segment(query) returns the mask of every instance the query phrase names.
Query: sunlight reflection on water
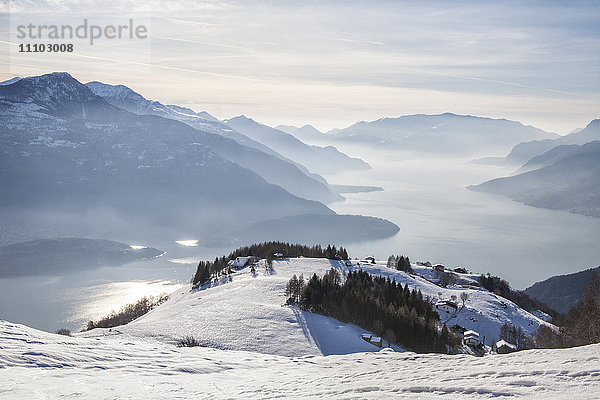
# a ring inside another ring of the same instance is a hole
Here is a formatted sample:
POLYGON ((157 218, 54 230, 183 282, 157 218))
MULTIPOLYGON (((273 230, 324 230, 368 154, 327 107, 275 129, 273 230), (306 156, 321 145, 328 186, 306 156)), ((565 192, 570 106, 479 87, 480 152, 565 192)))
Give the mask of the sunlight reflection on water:
POLYGON ((174 242, 178 244, 187 247, 196 247, 198 244, 198 240, 179 240, 174 242))
POLYGON ((184 286, 183 284, 174 282, 167 280, 155 280, 153 281, 143 280, 133 281, 113 282, 96 285, 89 287, 81 287, 72 289, 68 294, 75 298, 81 298, 86 297, 87 301, 77 308, 73 309, 68 321, 75 325, 79 324, 83 321, 91 319, 97 319, 106 315, 113 311, 117 311, 123 306, 127 304, 133 303, 145 296, 158 296, 162 294, 168 294, 184 286))

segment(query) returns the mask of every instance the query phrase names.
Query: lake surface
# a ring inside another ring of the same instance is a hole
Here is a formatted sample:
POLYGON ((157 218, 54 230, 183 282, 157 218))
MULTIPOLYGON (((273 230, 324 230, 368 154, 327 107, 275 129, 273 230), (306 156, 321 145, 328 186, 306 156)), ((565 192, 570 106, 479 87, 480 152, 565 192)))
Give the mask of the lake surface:
POLYGON ((342 184, 383 186, 386 191, 369 193, 345 194, 347 201, 335 203, 330 207, 339 213, 369 215, 389 219, 400 227, 400 232, 391 238, 369 242, 346 244, 352 257, 372 255, 385 260, 391 254, 407 254, 413 261, 429 261, 452 267, 465 265, 469 270, 501 276, 519 290, 551 276, 570 273, 600 265, 600 219, 559 211, 530 207, 501 196, 466 190, 466 186, 502 176, 510 175, 513 169, 469 163, 467 159, 415 159, 416 154, 397 154, 365 153, 364 149, 342 148, 351 155, 363 157, 371 163, 373 170, 326 176, 331 183, 342 184))
POLYGON ((66 328, 75 331, 84 328, 90 319, 98 319, 127 304, 132 303, 145 296, 155 296, 165 293, 170 293, 188 283, 195 271, 199 259, 213 259, 215 254, 221 254, 225 249, 203 249, 198 247, 175 244, 175 240, 163 243, 164 255, 151 260, 133 262, 119 267, 104 267, 89 269, 82 264, 82 270, 58 276, 33 276, 5 279, 0 279, 0 318, 52 332, 60 328, 66 328))

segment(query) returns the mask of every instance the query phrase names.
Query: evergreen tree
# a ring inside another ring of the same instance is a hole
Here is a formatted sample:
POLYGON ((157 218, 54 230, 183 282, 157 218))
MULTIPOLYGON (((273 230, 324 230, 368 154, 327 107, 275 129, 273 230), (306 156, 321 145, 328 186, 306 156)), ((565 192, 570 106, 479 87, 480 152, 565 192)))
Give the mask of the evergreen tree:
POLYGON ((343 284, 337 270, 331 268, 321 280, 316 274, 311 277, 301 295, 301 304, 306 310, 331 316, 342 321, 356 324, 379 335, 384 335, 388 343, 394 342, 415 351, 430 352, 445 352, 456 345, 460 340, 455 333, 443 327, 438 334, 439 317, 428 300, 424 300, 421 292, 417 290, 410 291, 407 285, 403 286, 388 278, 374 277, 361 270, 348 273, 343 284))

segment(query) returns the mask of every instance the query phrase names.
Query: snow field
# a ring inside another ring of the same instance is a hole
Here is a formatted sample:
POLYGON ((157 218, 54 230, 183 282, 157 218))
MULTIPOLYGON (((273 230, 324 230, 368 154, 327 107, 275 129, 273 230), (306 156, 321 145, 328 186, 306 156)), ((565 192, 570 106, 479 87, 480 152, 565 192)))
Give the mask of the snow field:
POLYGON ((454 356, 385 351, 328 356, 285 357, 258 353, 197 347, 180 348, 158 341, 139 338, 130 340, 120 335, 93 338, 65 337, 40 331, 0 320, 0 399, 62 398, 121 399, 154 398, 197 398, 204 399, 227 398, 339 398, 352 399, 423 398, 474 399, 504 397, 535 399, 597 399, 600 394, 600 344, 562 350, 534 350, 480 358, 467 355, 454 356))

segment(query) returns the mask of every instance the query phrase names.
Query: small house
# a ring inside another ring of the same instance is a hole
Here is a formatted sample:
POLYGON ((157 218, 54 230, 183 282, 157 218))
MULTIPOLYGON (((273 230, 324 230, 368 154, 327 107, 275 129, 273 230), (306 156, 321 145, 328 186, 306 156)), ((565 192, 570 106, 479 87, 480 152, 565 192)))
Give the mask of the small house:
POLYGON ((284 257, 283 253, 278 252, 273 254, 274 259, 280 259, 284 257))
POLYGON ((381 337, 373 336, 369 334, 364 334, 360 337, 362 337, 362 339, 378 347, 382 347, 383 343, 383 341, 381 337))
POLYGON ((253 256, 245 256, 241 257, 236 257, 236 259, 228 261, 228 265, 231 267, 238 268, 242 268, 248 266, 248 265, 257 263, 260 260, 259 257, 253 256))
POLYGON ((444 311, 447 313, 454 313, 457 311, 458 307, 457 303, 454 302, 450 300, 441 300, 437 302, 436 301, 435 308, 439 310, 444 311))
POLYGON ((499 340, 501 341, 496 342, 495 346, 498 354, 506 354, 511 353, 517 351, 517 347, 514 345, 503 340, 499 340))
POLYGON ((363 260, 370 262, 375 262, 375 257, 373 256, 367 256, 363 258, 365 259, 363 260))
POLYGON ((463 337, 463 341, 465 345, 472 346, 477 346, 480 342, 478 333, 472 330, 469 330, 464 332, 463 337))

